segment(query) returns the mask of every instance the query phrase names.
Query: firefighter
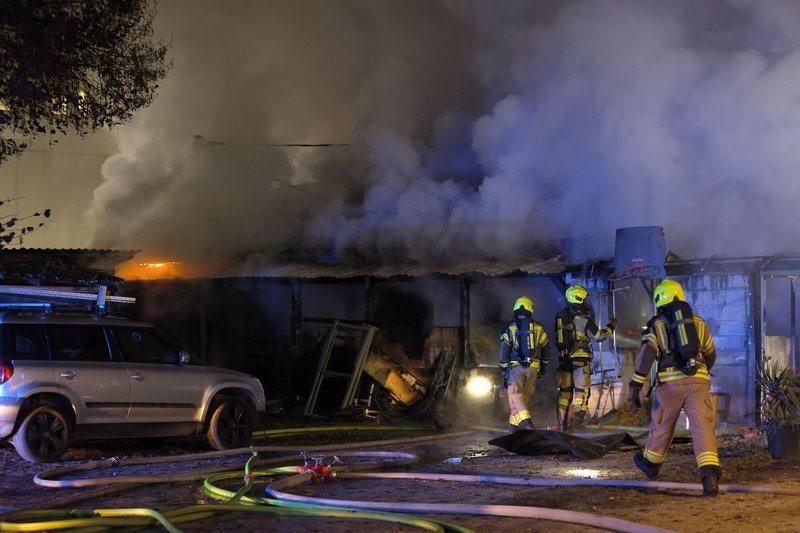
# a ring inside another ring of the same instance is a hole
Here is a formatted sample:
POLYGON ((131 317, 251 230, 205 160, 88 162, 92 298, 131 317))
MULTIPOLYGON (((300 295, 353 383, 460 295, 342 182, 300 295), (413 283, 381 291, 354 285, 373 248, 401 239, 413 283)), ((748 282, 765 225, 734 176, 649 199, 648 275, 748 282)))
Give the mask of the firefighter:
POLYGON ((614 317, 602 330, 595 323, 594 310, 585 302, 588 295, 587 289, 579 285, 573 285, 566 289, 565 295, 568 305, 557 314, 555 323, 556 345, 560 352, 557 379, 559 390, 557 412, 559 430, 569 430, 573 425, 582 425, 586 417, 591 389, 591 365, 593 357, 592 340, 599 342, 606 340, 616 328, 617 321, 614 317))
POLYGON ((517 299, 513 308, 513 319, 503 331, 500 337, 500 357, 499 366, 502 373, 504 386, 507 390, 507 397, 510 410, 509 428, 512 432, 521 429, 534 429, 531 415, 527 405, 535 389, 535 381, 544 375, 549 359, 549 341, 542 325, 532 319, 533 303, 530 298, 524 296, 517 299))
POLYGON ((719 493, 718 480, 721 475, 721 469, 713 426, 714 414, 710 393, 709 373, 716 359, 715 345, 704 320, 692 312, 680 284, 671 280, 662 280, 654 290, 654 300, 657 314, 648 323, 644 332, 634 374, 630 383, 628 401, 633 411, 641 406, 640 394, 653 362, 657 360, 657 376, 648 437, 645 450, 634 455, 634 464, 650 479, 655 479, 665 459, 679 414, 683 410, 688 418, 691 431, 694 451, 702 483, 704 496, 715 496, 719 493))

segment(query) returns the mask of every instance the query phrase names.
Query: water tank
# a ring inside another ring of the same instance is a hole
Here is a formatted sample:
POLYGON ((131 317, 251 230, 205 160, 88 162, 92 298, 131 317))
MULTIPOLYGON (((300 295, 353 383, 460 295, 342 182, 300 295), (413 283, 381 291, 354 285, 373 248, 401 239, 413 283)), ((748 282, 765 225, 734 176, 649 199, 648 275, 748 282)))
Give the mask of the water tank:
POLYGON ((665 271, 664 266, 666 255, 665 237, 663 227, 657 226, 644 226, 638 227, 618 228, 616 232, 614 263, 614 271, 633 265, 646 266, 657 266, 660 270, 656 277, 661 278, 665 277, 665 271))

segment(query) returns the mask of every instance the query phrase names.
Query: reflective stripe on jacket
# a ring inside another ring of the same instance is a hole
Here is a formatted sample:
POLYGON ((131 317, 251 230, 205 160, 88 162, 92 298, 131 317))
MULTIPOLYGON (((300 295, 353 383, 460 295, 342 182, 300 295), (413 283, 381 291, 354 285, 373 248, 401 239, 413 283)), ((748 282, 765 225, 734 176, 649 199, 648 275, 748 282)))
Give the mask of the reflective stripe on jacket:
POLYGON ((541 362, 546 365, 548 364, 549 350, 549 341, 546 333, 542 325, 534 320, 530 320, 531 325, 527 341, 530 348, 530 353, 527 358, 522 355, 522 351, 520 344, 517 319, 508 324, 501 334, 500 339, 500 367, 504 368, 510 365, 519 364, 527 364, 535 368, 539 368, 541 362))
POLYGON ((672 354, 674 350, 675 343, 670 341, 670 329, 668 319, 660 314, 649 321, 643 334, 640 351, 637 359, 635 371, 631 381, 631 385, 640 386, 645 382, 654 361, 658 359, 658 380, 664 382, 693 377, 709 380, 709 367, 713 365, 716 358, 716 353, 714 344, 705 321, 695 314, 693 318, 701 348, 701 353, 697 355, 702 361, 696 373, 691 376, 684 373, 675 366, 677 362, 672 354))
POLYGON ((612 332, 608 326, 601 329, 596 325, 593 312, 587 308, 570 304, 556 315, 555 331, 556 335, 556 345, 561 353, 569 354, 570 358, 589 359, 593 353, 591 341, 601 342, 607 339, 612 332))

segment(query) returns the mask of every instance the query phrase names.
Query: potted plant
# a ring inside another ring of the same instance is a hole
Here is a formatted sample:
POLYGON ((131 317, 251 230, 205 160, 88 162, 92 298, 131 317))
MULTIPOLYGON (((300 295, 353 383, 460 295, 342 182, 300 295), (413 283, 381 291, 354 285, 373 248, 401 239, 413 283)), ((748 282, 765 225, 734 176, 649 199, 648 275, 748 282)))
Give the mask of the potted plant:
POLYGON ((794 457, 800 457, 800 376, 789 368, 782 367, 777 361, 765 363, 762 368, 757 368, 756 382, 762 394, 761 413, 761 423, 767 435, 767 447, 772 456, 777 458, 794 457))

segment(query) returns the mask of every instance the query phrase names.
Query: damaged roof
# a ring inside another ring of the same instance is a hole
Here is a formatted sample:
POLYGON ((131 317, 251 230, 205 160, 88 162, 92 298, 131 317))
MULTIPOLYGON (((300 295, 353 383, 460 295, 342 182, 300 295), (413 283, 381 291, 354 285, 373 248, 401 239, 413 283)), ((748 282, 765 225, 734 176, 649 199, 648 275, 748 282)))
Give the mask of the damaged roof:
POLYGON ((527 258, 504 262, 489 260, 467 262, 455 264, 449 263, 421 264, 360 265, 296 263, 266 266, 258 269, 253 275, 260 277, 314 279, 328 278, 343 279, 365 277, 382 278, 405 277, 423 277, 432 275, 447 276, 460 276, 472 274, 479 274, 491 277, 526 274, 535 275, 555 275, 565 272, 568 268, 563 256, 559 255, 549 259, 527 258))
POLYGON ((116 287, 124 281, 113 275, 116 265, 133 258, 137 250, 25 248, 1 248, 0 253, 0 284, 88 286, 107 285, 116 287))

